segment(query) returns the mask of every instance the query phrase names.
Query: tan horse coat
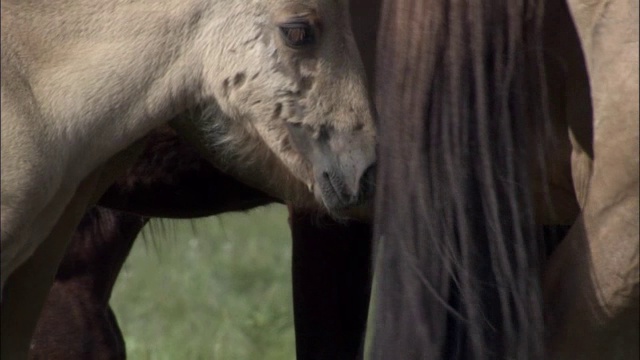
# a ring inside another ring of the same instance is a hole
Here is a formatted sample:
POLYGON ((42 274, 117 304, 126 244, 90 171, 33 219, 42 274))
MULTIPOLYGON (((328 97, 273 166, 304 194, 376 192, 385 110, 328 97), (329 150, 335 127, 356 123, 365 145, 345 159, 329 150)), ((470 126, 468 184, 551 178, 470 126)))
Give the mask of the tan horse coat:
MULTIPOLYGON (((553 255, 545 272, 544 289, 550 335, 549 349, 555 358, 594 359, 617 358, 638 359, 639 276, 638 243, 639 200, 638 139, 639 128, 638 29, 638 2, 633 0, 595 1, 569 0, 568 4, 580 38, 588 72, 593 114, 592 138, 588 138, 591 132, 584 129, 585 118, 569 117, 570 134, 573 147, 571 158, 573 180, 581 211, 568 236, 553 255)), ((584 114, 585 104, 568 103, 568 111, 572 114, 584 114)))

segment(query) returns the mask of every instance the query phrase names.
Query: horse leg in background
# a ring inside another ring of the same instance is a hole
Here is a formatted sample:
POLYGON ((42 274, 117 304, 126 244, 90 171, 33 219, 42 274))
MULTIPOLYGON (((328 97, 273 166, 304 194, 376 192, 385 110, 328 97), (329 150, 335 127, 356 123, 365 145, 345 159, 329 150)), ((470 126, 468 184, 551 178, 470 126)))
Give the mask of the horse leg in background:
MULTIPOLYGON (((299 359, 361 359, 370 292, 371 236, 370 225, 356 222, 339 224, 327 217, 290 209, 292 236, 294 243, 293 266, 297 352, 299 359)), ((57 359, 76 358, 99 359, 122 359, 126 357, 125 344, 114 314, 108 303, 117 276, 139 232, 148 218, 100 207, 94 207, 88 211, 79 226, 63 260, 38 323, 29 354, 29 359, 57 359)))
POLYGON ((362 359, 363 349, 371 287, 372 245, 371 225, 354 221, 342 225, 328 217, 289 207, 293 249, 292 270, 297 359, 362 359))
POLYGON ((140 216, 96 206, 87 211, 76 231, 58 270, 54 284, 47 299, 34 334, 29 355, 29 359, 122 359, 126 358, 124 340, 109 304, 112 288, 136 237, 148 219, 140 216))
MULTIPOLYGON (((370 225, 355 222, 339 224, 327 217, 290 209, 292 236, 294 242, 293 265, 296 344, 299 359, 361 359, 370 292, 371 236, 370 225)), ((115 280, 137 235, 147 219, 139 216, 99 207, 95 207, 88 212, 78 228, 60 268, 35 332, 29 357, 33 359, 52 358, 90 358, 125 359, 125 345, 115 318, 108 303, 115 280)))
POLYGON ((554 253, 545 272, 544 286, 551 355, 557 359, 637 359, 639 355, 639 324, 638 193, 638 3, 633 1, 617 1, 588 5, 569 0, 568 3, 579 34, 588 69, 593 105, 593 154, 585 154, 580 145, 592 139, 581 139, 576 129, 585 124, 570 123, 574 146, 573 163, 575 184, 581 200, 582 212, 566 238, 554 253), (590 172, 578 171, 587 168, 590 172))

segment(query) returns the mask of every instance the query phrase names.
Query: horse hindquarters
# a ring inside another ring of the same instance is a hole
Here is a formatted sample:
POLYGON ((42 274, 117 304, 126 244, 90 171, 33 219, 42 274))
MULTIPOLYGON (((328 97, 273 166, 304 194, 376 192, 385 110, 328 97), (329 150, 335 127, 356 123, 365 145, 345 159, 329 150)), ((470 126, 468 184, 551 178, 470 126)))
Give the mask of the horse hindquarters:
POLYGON ((576 25, 588 69, 593 107, 593 139, 581 139, 575 133, 574 128, 586 125, 578 123, 571 129, 574 134, 573 175, 577 190, 582 192, 582 212, 567 237, 553 255, 545 274, 545 296, 551 341, 549 345, 552 356, 587 359, 616 358, 637 359, 639 350, 639 309, 638 216, 638 130, 638 3, 633 1, 600 2, 587 7, 579 1, 568 1, 576 25), (586 154, 580 146, 580 142, 593 142, 593 154, 586 154), (590 169, 589 173, 575 170, 590 169))

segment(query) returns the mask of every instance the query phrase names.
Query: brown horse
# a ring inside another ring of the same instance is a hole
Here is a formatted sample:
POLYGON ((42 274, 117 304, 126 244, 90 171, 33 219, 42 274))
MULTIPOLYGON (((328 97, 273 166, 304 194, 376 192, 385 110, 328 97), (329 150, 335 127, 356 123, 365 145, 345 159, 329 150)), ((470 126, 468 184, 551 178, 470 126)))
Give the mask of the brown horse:
POLYGON ((377 61, 377 105, 379 113, 379 157, 375 217, 375 239, 381 241, 376 275, 379 280, 375 302, 375 330, 372 352, 374 359, 637 359, 639 346, 638 205, 638 1, 484 0, 385 0, 383 7, 377 61), (572 227, 548 260, 542 258, 536 224, 566 224, 572 227))

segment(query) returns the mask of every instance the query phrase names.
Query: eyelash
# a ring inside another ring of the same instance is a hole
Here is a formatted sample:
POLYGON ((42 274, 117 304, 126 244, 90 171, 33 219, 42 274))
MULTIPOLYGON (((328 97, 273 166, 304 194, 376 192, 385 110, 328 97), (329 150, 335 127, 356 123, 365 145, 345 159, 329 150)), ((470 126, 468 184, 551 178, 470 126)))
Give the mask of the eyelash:
POLYGON ((292 23, 279 26, 282 34, 287 45, 291 47, 301 47, 314 44, 316 39, 313 27, 306 23, 292 23))

